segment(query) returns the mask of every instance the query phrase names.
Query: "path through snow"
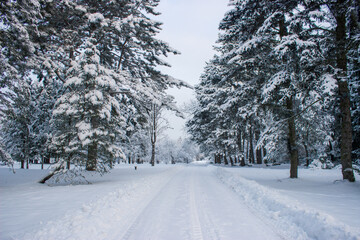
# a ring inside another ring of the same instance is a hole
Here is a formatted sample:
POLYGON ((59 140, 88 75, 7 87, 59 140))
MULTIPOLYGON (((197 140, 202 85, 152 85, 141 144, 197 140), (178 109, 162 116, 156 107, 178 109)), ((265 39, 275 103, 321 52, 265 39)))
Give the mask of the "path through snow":
MULTIPOLYGON (((130 228, 125 231, 124 237, 119 239, 174 239, 192 239, 196 240, 205 239, 209 240, 214 239, 251 239, 255 240, 272 239, 282 239, 271 229, 263 223, 260 219, 253 215, 232 191, 219 182, 208 168, 198 167, 185 167, 174 176, 158 193, 138 216, 130 228)), ((120 229, 118 237, 123 235, 120 229)))
POLYGON ((119 189, 110 193, 98 201, 85 206, 80 210, 55 221, 51 222, 35 233, 27 234, 25 239, 118 239, 128 240, 135 239, 192 239, 196 240, 205 239, 262 239, 282 239, 274 230, 251 212, 235 193, 221 183, 214 174, 212 168, 202 167, 176 167, 178 168, 160 174, 142 179, 129 185, 124 189, 119 189))
MULTIPOLYGON (((26 239, 31 240, 103 240, 169 239, 173 240, 228 239, 290 239, 295 240, 328 239, 360 240, 360 228, 346 225, 333 216, 321 211, 328 208, 312 208, 313 201, 300 202, 286 191, 281 191, 244 178, 252 175, 248 171, 258 174, 275 174, 267 169, 252 170, 210 166, 182 165, 159 165, 154 168, 143 164, 135 171, 132 165, 120 165, 112 173, 101 178, 93 177, 93 185, 61 186, 48 187, 35 182, 43 172, 39 170, 29 171, 19 171, 16 176, 0 169, 0 240, 26 239)), ((343 193, 356 198, 358 184, 337 183, 344 187, 343 193)), ((351 208, 355 214, 348 219, 357 217, 357 208, 350 206, 342 206, 329 203, 341 209, 351 208)), ((305 179, 289 182, 287 187, 304 184, 305 179)), ((340 190, 332 186, 326 189, 335 195, 340 190)), ((306 171, 316 176, 317 172, 306 171)))

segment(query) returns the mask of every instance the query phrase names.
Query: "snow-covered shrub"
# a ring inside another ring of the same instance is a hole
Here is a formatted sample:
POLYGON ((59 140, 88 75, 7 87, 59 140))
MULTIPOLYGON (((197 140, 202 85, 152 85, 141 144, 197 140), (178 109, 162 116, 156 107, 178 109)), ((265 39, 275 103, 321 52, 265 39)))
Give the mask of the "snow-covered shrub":
POLYGON ((316 159, 311 162, 309 166, 309 168, 322 169, 330 169, 334 168, 334 164, 328 159, 325 158, 325 157, 321 157, 318 159, 316 159))
POLYGON ((74 185, 85 184, 89 184, 91 183, 87 180, 85 174, 84 176, 85 171, 82 171, 84 170, 79 168, 75 168, 70 170, 64 169, 61 171, 59 171, 53 175, 50 179, 46 181, 46 185, 47 184, 51 186, 56 185, 74 185))

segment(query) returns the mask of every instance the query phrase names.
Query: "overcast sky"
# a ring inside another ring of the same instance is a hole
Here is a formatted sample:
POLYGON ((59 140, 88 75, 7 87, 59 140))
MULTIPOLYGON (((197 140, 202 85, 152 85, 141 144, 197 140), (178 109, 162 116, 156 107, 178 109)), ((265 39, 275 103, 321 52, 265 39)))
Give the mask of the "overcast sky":
MULTIPOLYGON (((228 4, 229 0, 161 0, 157 10, 162 14, 155 19, 163 22, 162 31, 158 36, 158 38, 167 42, 174 48, 181 52, 182 55, 170 56, 164 60, 171 64, 172 68, 159 68, 165 73, 177 78, 185 81, 193 86, 199 83, 199 78, 203 71, 206 62, 210 60, 214 54, 213 47, 218 36, 218 26, 226 11, 229 10, 228 4)), ((168 130, 166 134, 172 139, 176 140, 180 137, 185 137, 184 125, 185 121, 169 113, 165 113, 173 129, 168 130)), ((172 89, 168 92, 175 97, 178 106, 181 106, 195 98, 192 90, 184 89, 172 89)))

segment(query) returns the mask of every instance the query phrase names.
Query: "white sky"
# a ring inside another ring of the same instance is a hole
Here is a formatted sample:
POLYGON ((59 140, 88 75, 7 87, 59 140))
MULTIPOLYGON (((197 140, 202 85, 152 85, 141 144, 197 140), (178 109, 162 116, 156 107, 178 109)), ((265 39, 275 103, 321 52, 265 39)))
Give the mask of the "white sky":
MULTIPOLYGON (((173 66, 170 68, 160 68, 161 71, 174 77, 185 81, 193 86, 199 83, 199 78, 203 71, 206 62, 210 60, 215 53, 212 47, 217 39, 219 33, 218 28, 220 22, 228 8, 228 4, 229 0, 161 0, 157 10, 162 14, 155 19, 163 23, 162 30, 158 37, 160 39, 167 42, 174 48, 181 52, 181 55, 169 56, 165 60, 173 66)), ((177 117, 170 113, 166 113, 166 117, 168 118, 170 125, 173 129, 169 129, 166 133, 170 138, 176 140, 180 137, 185 137, 185 120, 177 117)), ((170 89, 169 93, 174 96, 178 106, 182 106, 194 98, 194 94, 192 90, 181 88, 183 89, 170 89)))

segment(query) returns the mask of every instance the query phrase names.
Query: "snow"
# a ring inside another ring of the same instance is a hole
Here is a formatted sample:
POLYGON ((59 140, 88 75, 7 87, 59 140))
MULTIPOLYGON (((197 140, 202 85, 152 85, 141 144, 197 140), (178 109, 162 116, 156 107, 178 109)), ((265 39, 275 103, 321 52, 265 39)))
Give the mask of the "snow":
POLYGON ((323 77, 323 88, 324 95, 326 94, 330 94, 328 95, 333 96, 335 92, 336 87, 337 85, 336 80, 333 75, 329 74, 325 74, 323 77))
POLYGON ((78 11, 82 11, 80 12, 86 13, 87 12, 86 8, 85 8, 82 6, 78 5, 74 8, 78 11))
MULTIPOLYGON (((287 178, 288 170, 279 172, 284 173, 280 179, 273 174, 274 170, 264 171, 266 169, 245 169, 252 173, 250 175, 241 170, 235 171, 233 170, 229 171, 218 168, 217 173, 218 177, 227 185, 233 189, 246 203, 252 209, 257 211, 261 216, 265 216, 270 220, 286 239, 360 239, 360 222, 357 217, 360 213, 360 208, 357 203, 360 192, 360 185, 344 182, 338 185, 326 178, 326 184, 319 184, 323 178, 319 182, 318 175, 311 177, 318 177, 313 179, 310 185, 308 181, 301 179, 294 180, 287 178), (277 191, 273 189, 269 189, 269 185, 281 189, 284 191, 277 191), (347 189, 344 195, 339 194, 344 188, 347 189), (250 179, 243 178, 244 175, 250 179), (260 185, 258 181, 266 186, 260 185), (342 223, 346 221, 349 225, 342 223), (274 180, 278 182, 275 185, 274 180), (332 200, 336 197, 336 201, 332 200)), ((317 173, 323 172, 320 170, 312 172, 317 173)))
POLYGON ((101 177, 97 175, 88 175, 87 179, 93 184, 62 186, 41 185, 36 182, 50 170, 40 170, 38 165, 32 165, 30 170, 17 169, 16 175, 6 168, 0 168, 0 239, 176 239, 334 239, 360 239, 360 208, 358 201, 360 194, 360 184, 337 181, 342 178, 339 169, 330 170, 314 169, 299 169, 300 178, 295 180, 288 178, 288 165, 284 169, 221 167, 210 166, 206 160, 188 165, 157 165, 153 167, 147 164, 137 165, 137 170, 131 165, 119 164, 111 172, 101 177))
POLYGON ((100 22, 104 20, 104 16, 100 13, 92 13, 94 14, 89 14, 88 17, 90 23, 96 23, 100 22))
POLYGON ((77 77, 72 77, 70 78, 65 82, 64 86, 67 87, 73 85, 78 85, 83 84, 83 82, 81 78, 77 77))
POLYGON ((97 74, 97 65, 93 64, 88 64, 84 66, 84 70, 85 74, 87 74, 91 76, 96 76, 97 74))
POLYGON ((269 95, 280 85, 285 81, 286 77, 286 71, 280 71, 272 77, 267 85, 263 88, 263 92, 262 95, 265 96, 266 96, 264 102, 268 101, 268 95, 269 95))

